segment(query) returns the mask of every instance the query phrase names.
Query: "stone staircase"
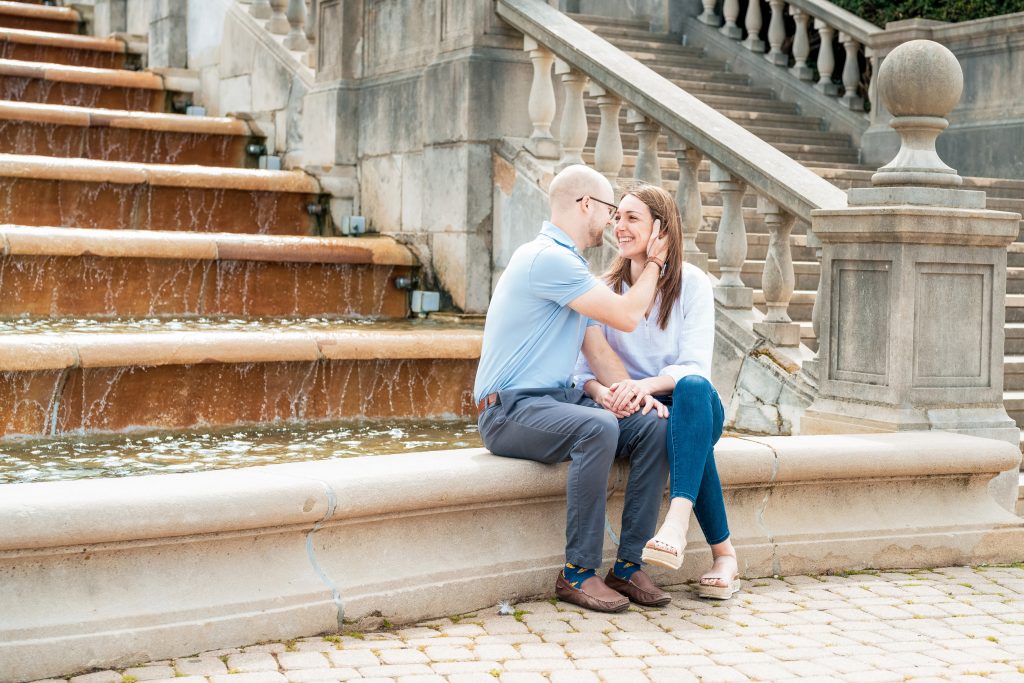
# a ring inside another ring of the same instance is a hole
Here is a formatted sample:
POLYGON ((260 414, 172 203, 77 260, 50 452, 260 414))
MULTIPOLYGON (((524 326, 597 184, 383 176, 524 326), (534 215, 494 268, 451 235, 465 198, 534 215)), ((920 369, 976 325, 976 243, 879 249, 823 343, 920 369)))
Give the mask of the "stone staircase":
MULTIPOLYGON (((847 135, 828 131, 823 119, 801 115, 795 103, 777 100, 769 89, 751 86, 748 76, 730 72, 725 63, 704 57, 699 48, 681 46, 679 35, 649 32, 645 22, 571 14, 574 19, 745 128, 841 188, 867 187, 874 168, 858 164, 858 152, 847 135)), ((1014 243, 1009 252, 1006 309, 1005 406, 1011 417, 1024 427, 1024 240, 1014 243)), ((795 225, 792 238, 796 290, 790 304, 789 315, 801 325, 802 342, 815 350, 817 346, 810 321, 819 275, 819 266, 813 250, 806 246, 806 224, 795 225)), ((748 251, 741 278, 754 289, 755 305, 764 310, 764 299, 760 286, 768 242, 767 230, 756 210, 756 194, 748 191, 744 198, 743 214, 747 232, 748 251)), ((709 270, 718 276, 715 248, 717 226, 721 215, 721 195, 716 184, 709 182, 709 163, 705 160, 699 168, 705 225, 697 237, 697 244, 709 257, 709 270)), ((965 178, 964 186, 985 190, 988 208, 1024 213, 1024 181, 984 178, 965 178)), ((664 134, 659 141, 659 159, 665 188, 675 193, 679 166, 664 134)), ((620 177, 632 177, 639 143, 623 112, 620 121, 625 162, 620 177)), ((601 114, 592 98, 586 103, 590 133, 583 159, 592 164, 601 114)))
POLYGON ((408 320, 407 293, 396 287, 396 279, 414 277, 418 263, 406 248, 386 237, 331 238, 319 182, 302 172, 256 170, 263 134, 246 120, 173 114, 188 97, 161 74, 138 70, 138 59, 121 40, 80 36, 81 18, 76 10, 27 2, 0 2, 0 290, 0 437, 153 429, 197 428, 363 416, 470 415, 473 407, 469 392, 479 350, 479 330, 433 325, 430 345, 408 320))

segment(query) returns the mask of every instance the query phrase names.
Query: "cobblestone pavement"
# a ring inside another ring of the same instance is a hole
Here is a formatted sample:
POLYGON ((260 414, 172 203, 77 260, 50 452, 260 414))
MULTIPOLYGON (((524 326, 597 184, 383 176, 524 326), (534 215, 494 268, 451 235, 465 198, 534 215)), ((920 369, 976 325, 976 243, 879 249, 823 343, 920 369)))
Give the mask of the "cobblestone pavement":
POLYGON ((739 595, 724 603, 697 601, 686 586, 675 592, 671 606, 651 609, 633 608, 619 615, 592 614, 562 603, 543 601, 518 604, 513 616, 498 616, 494 609, 386 632, 344 634, 215 651, 172 661, 152 662, 120 671, 96 672, 71 678, 69 683, 124 683, 170 679, 177 683, 273 683, 358 680, 364 683, 611 683, 809 679, 851 681, 1024 681, 1024 564, 1010 567, 946 568, 931 570, 749 580, 739 595))

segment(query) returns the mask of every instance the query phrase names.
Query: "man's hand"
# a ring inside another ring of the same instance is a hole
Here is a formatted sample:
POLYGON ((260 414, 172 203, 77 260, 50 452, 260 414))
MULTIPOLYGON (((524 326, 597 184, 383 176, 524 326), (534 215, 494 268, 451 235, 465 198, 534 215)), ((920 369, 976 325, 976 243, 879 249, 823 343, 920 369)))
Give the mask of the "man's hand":
POLYGON ((629 409, 630 413, 638 409, 644 396, 649 394, 640 381, 631 379, 627 379, 614 383, 608 387, 613 396, 611 404, 613 410, 618 410, 629 409))
POLYGON ((598 386, 592 397, 597 403, 614 414, 616 418, 620 419, 628 416, 635 412, 636 408, 615 408, 611 406, 614 398, 613 392, 607 387, 596 382, 598 386))

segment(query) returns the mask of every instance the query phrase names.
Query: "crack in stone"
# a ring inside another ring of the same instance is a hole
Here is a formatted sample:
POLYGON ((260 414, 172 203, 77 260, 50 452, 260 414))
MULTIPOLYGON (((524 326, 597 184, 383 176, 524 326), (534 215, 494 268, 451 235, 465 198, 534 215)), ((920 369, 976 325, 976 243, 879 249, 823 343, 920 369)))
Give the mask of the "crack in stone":
POLYGON ((331 592, 337 611, 337 631, 342 632, 344 624, 344 603, 340 591, 335 583, 325 572, 317 559, 313 546, 314 535, 333 515, 337 506, 337 497, 332 487, 324 481, 315 480, 324 487, 327 498, 328 508, 324 516, 316 522, 306 537, 306 552, 311 566, 315 574, 331 592))
POLYGON ((779 452, 768 443, 751 438, 736 436, 735 438, 757 444, 768 448, 773 453, 772 468, 765 494, 759 506, 755 516, 758 524, 762 530, 771 546, 772 574, 777 575, 781 574, 781 563, 778 553, 778 546, 773 535, 765 521, 764 515, 773 491, 779 468, 779 452))

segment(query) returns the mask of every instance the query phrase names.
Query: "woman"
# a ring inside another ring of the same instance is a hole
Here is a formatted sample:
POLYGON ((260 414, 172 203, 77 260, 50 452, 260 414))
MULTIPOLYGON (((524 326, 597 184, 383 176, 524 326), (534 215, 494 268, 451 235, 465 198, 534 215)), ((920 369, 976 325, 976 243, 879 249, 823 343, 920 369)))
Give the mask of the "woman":
POLYGON ((613 350, 620 358, 630 379, 614 382, 617 377, 595 377, 584 358, 577 367, 577 381, 595 401, 621 416, 643 407, 644 413, 653 408, 669 419, 668 453, 670 460, 670 505, 665 521, 643 551, 643 561, 673 569, 681 567, 691 511, 695 514, 714 557, 712 569, 701 577, 697 590, 702 597, 727 599, 739 590, 738 565, 729 534, 720 480, 715 466, 713 447, 722 433, 723 407, 709 378, 714 338, 714 304, 710 280, 698 267, 683 263, 683 243, 680 214, 671 195, 660 187, 644 185, 624 195, 615 216, 615 236, 620 253, 604 277, 612 289, 622 294, 644 269, 648 240, 660 230, 667 230, 668 256, 659 284, 659 291, 645 318, 631 334, 594 324, 587 329, 582 351, 590 359, 613 350))

